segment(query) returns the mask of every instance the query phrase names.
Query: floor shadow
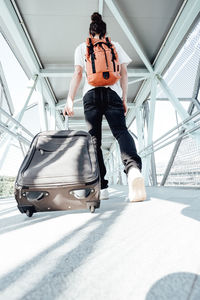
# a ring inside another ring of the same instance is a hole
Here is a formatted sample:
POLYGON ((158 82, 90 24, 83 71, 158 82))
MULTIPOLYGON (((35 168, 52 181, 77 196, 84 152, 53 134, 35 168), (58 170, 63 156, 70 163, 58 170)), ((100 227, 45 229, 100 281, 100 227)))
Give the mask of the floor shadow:
POLYGON ((0 205, 14 204, 13 203, 13 199, 6 200, 6 198, 4 201, 0 201, 0 205))
POLYGON ((185 272, 181 272, 179 273, 173 273, 166 276, 162 278, 153 285, 149 291, 145 299, 146 300, 199 300, 200 298, 200 276, 194 273, 185 272))
POLYGON ((12 206, 12 207, 7 208, 0 211, 0 217, 4 215, 9 214, 11 212, 15 211, 16 210, 16 206, 12 206))
MULTIPOLYGON (((95 216, 93 215, 91 219, 81 226, 78 227, 69 234, 62 238, 54 244, 43 251, 25 263, 22 264, 4 276, 0 278, 0 291, 2 292, 11 285, 17 281, 22 277, 25 278, 25 274, 38 264, 42 262, 46 255, 51 253, 68 242, 78 234, 84 231, 87 227, 97 223, 97 227, 87 235, 85 239, 80 242, 80 244, 65 255, 61 255, 55 267, 50 272, 45 274, 37 283, 37 286, 33 286, 32 282, 27 282, 26 285, 31 288, 19 299, 41 299, 41 295, 45 295, 45 299, 51 300, 52 299, 56 299, 66 288, 66 280, 74 270, 81 266, 88 257, 93 251, 97 244, 102 238, 116 220, 122 213, 126 206, 126 204, 121 202, 114 206, 112 205, 111 209, 106 207, 95 216)), ((38 268, 38 272, 40 272, 39 267, 38 268)))
POLYGON ((184 216, 192 218, 198 221, 200 221, 200 189, 189 189, 185 188, 167 187, 147 187, 147 192, 149 196, 153 198, 154 197, 159 199, 164 200, 175 202, 183 204, 188 205, 187 207, 183 208, 181 212, 184 216))
MULTIPOLYGON (((17 215, 5 217, 0 218, 0 235, 6 233, 16 230, 39 223, 52 219, 60 217, 64 215, 78 214, 80 213, 84 214, 86 213, 90 213, 89 210, 83 209, 84 210, 65 211, 61 211, 41 212, 36 213, 30 218, 25 215, 27 214, 21 214, 19 211, 17 215)), ((18 211, 16 207, 12 208, 11 212, 18 211)), ((98 208, 96 211, 98 212, 98 208)), ((10 211, 6 212, 9 213, 10 211)))

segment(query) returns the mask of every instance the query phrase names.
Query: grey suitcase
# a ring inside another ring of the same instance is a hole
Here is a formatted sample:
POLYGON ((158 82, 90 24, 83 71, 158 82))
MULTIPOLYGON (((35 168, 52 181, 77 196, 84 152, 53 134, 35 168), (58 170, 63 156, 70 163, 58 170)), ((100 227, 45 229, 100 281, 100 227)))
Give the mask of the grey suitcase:
POLYGON ((18 204, 18 208, 21 213, 26 213, 30 218, 36 212, 45 211, 83 209, 88 208, 91 212, 100 207, 100 202, 99 198, 100 190, 100 181, 99 170, 95 151, 90 134, 84 131, 65 130, 53 131, 41 132, 34 137, 27 154, 23 161, 18 173, 15 184, 15 198, 18 204))

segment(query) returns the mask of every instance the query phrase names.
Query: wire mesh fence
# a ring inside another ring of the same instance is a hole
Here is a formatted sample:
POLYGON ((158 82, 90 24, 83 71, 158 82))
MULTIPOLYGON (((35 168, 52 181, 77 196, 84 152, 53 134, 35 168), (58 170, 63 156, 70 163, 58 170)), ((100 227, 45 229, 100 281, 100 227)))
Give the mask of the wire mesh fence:
MULTIPOLYGON (((190 186, 199 186, 200 188, 200 136, 199 138, 199 142, 191 136, 186 136, 181 142, 176 155, 175 158, 165 185, 169 185, 190 186)), ((200 125, 200 121, 199 121, 195 124, 200 125)), ((199 130, 195 132, 199 134, 199 130)))
MULTIPOLYGON (((196 106, 191 114, 198 112, 199 108, 198 94, 199 90, 200 74, 200 21, 198 21, 192 31, 188 35, 185 42, 179 51, 164 77, 170 88, 177 97, 190 97, 192 101, 196 102, 196 106)), ((176 186, 185 186, 200 187, 200 130, 198 127, 195 133, 196 137, 189 135, 183 137, 179 145, 174 142, 174 148, 176 144, 175 156, 167 177, 165 184, 167 186, 171 185, 176 186)), ((164 175, 167 165, 168 164, 164 163, 157 166, 157 174, 158 184, 161 184, 163 175, 164 175)), ((194 125, 200 127, 200 122, 198 119, 194 125)), ((159 90, 159 97, 164 96, 159 90)))

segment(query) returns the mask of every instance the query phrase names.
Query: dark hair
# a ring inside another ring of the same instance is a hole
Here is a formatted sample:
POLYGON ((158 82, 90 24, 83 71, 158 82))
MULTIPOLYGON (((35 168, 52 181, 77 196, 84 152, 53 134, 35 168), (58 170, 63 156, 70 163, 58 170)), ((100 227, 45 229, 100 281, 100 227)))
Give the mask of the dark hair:
POLYGON ((104 37, 106 33, 106 23, 102 20, 102 16, 97 12, 94 12, 91 16, 91 21, 92 21, 89 28, 89 32, 93 37, 97 34, 99 34, 100 39, 104 37))

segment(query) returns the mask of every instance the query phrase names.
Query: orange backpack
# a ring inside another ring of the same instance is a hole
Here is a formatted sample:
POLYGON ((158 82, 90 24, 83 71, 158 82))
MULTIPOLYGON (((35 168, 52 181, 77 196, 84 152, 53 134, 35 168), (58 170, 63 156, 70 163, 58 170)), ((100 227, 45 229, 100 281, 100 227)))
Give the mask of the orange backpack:
POLYGON ((111 42, 110 38, 107 37, 104 39, 87 38, 86 43, 87 48, 86 53, 86 72, 88 83, 93 86, 101 86, 112 85, 116 83, 120 77, 120 65, 117 52, 114 46, 111 42))

